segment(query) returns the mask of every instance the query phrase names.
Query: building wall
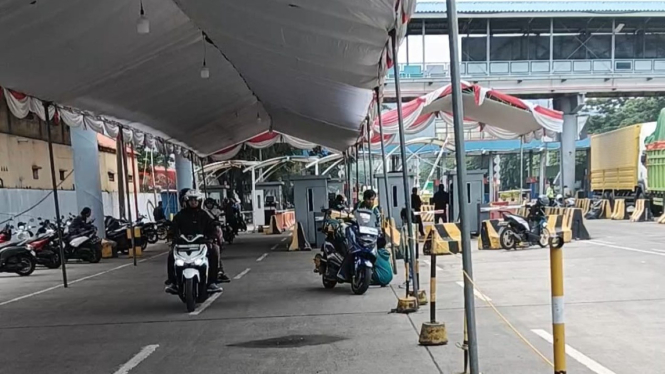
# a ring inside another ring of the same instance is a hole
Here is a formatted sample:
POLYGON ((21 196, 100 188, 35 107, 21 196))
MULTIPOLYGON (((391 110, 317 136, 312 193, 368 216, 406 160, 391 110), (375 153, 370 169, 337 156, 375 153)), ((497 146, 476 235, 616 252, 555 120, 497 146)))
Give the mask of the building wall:
MULTIPOLYGON (((46 123, 40 120, 33 113, 23 119, 18 119, 11 114, 4 99, 0 99, 0 188, 52 189, 50 162, 48 150, 46 123)), ((60 189, 67 190, 74 189, 73 161, 69 127, 60 123, 51 125, 51 133, 56 173, 56 183, 60 183, 60 189)), ((117 179, 116 155, 114 150, 99 151, 101 187, 103 191, 118 192, 117 179), (110 177, 109 173, 113 173, 113 181, 110 177)), ((128 161, 131 178, 138 173, 138 165, 132 170, 131 157, 128 161)), ((133 191, 133 183, 130 183, 130 191, 133 191)), ((5 208, 0 205, 0 212, 5 208)))

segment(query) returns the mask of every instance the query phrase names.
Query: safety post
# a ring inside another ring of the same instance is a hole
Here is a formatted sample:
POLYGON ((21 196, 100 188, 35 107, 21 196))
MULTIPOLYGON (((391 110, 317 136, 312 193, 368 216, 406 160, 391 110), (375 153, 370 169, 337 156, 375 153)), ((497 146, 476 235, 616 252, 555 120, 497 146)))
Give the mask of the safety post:
MULTIPOLYGON (((417 240, 415 242, 415 266, 415 273, 413 279, 414 284, 413 291, 410 292, 409 296, 415 297, 418 301, 419 306, 427 305, 428 301, 426 290, 420 288, 420 274, 419 251, 419 244, 417 240)), ((414 224, 413 232, 417 232, 416 224, 414 224)))
POLYGON ((135 233, 133 229, 134 227, 134 222, 132 217, 131 208, 129 186, 129 173, 126 148, 124 137, 124 131, 123 127, 119 127, 119 131, 120 143, 122 149, 120 150, 123 160, 123 165, 124 171, 126 175, 125 182, 127 205, 127 213, 130 227, 127 238, 131 240, 132 251, 133 253, 129 255, 134 258, 133 259, 134 266, 137 266, 136 246, 135 233))
POLYGON ((562 237, 558 236, 549 239, 550 253, 551 287, 552 303, 553 348, 554 366, 554 374, 566 374, 565 330, 564 305, 563 257, 563 247, 564 241, 562 237))
POLYGON ((407 240, 409 240, 406 234, 406 231, 404 227, 402 227, 400 245, 402 248, 404 254, 405 272, 405 283, 406 293, 404 298, 398 298, 397 308, 393 310, 398 313, 410 313, 414 312, 418 310, 419 304, 417 299, 411 295, 410 286, 410 280, 412 272, 410 270, 410 256, 408 248, 407 240))
POLYGON ((444 323, 437 322, 436 317, 436 278, 437 274, 436 261, 436 255, 432 254, 430 257, 431 266, 430 275, 430 321, 422 324, 419 337, 419 344, 427 346, 444 345, 448 343, 446 327, 444 323))
MULTIPOLYGON (((134 241, 134 246, 133 250, 129 253, 129 256, 134 258, 143 256, 142 255, 142 247, 137 243, 140 243, 141 235, 141 231, 140 227, 135 227, 133 228, 135 243, 134 241)), ((127 239, 131 241, 132 239, 132 234, 131 230, 133 229, 128 228, 127 231, 127 239)))

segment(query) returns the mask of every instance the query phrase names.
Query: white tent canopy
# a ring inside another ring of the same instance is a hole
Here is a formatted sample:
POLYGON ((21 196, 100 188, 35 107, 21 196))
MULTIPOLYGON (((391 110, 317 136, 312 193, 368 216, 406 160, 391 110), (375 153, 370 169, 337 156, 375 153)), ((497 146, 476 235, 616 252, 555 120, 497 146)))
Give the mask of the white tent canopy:
POLYGON ((121 119, 131 127, 189 147, 205 156, 271 129, 334 149, 342 149, 354 142, 360 125, 368 113, 374 87, 379 87, 390 59, 386 48, 391 30, 402 36, 416 0, 243 0, 142 0, 150 26, 149 34, 138 34, 139 0, 69 0, 47 1, 4 0, 0 11, 0 49, 6 58, 0 59, 0 86, 61 105, 121 119), (204 56, 210 76, 207 80, 200 77, 204 56))

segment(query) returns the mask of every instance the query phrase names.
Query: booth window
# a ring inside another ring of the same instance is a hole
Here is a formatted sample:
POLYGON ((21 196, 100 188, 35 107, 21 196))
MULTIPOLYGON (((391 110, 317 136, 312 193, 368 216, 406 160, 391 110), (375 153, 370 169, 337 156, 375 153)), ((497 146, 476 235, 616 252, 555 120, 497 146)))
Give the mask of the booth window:
POLYGON ((471 183, 467 183, 467 203, 470 204, 471 204, 471 183))
POLYGON ((64 181, 66 178, 66 170, 60 169, 59 171, 60 181, 64 181))
POLYGON ((308 189, 307 192, 308 210, 309 212, 313 212, 314 211, 313 200, 313 193, 312 189, 308 189))
POLYGON ((133 177, 132 175, 128 175, 127 179, 128 183, 133 183, 133 177))
POLYGON ((115 180, 115 174, 111 172, 108 172, 107 175, 108 175, 108 179, 110 182, 114 182, 115 180))
POLYGON ((392 186, 392 191, 393 207, 397 207, 398 206, 397 193, 397 186, 392 186))

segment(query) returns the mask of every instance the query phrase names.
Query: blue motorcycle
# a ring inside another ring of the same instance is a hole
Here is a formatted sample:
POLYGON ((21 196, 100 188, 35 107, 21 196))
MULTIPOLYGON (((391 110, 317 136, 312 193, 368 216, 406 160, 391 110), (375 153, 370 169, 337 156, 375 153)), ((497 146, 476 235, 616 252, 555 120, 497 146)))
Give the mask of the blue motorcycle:
POLYGON ((333 224, 329 223, 323 227, 330 227, 329 234, 322 248, 322 253, 315 256, 315 272, 321 274, 324 288, 333 288, 338 283, 350 283, 353 294, 360 295, 365 293, 371 284, 374 268, 374 264, 377 258, 377 242, 379 235, 376 219, 371 210, 359 209, 354 214, 354 218, 343 223, 333 224), (342 232, 344 237, 342 246, 339 240, 342 232))

